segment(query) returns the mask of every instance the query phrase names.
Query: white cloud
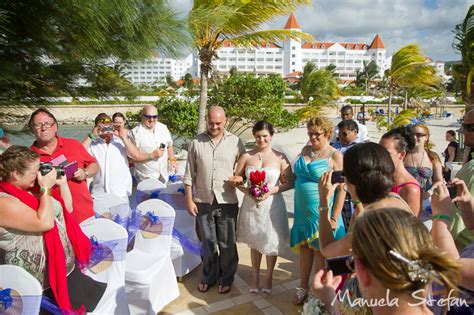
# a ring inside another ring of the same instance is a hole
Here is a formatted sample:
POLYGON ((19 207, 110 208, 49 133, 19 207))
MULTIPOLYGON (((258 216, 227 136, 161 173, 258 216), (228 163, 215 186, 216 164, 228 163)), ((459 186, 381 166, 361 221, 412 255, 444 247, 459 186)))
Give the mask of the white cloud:
MULTIPOLYGON (((317 40, 350 42, 355 41, 370 44, 375 35, 379 33, 389 54, 410 43, 418 43, 425 54, 436 60, 455 60, 461 58, 451 47, 453 36, 452 30, 465 16, 473 0, 430 0, 430 7, 425 0, 315 0, 312 6, 301 7, 295 14, 302 30, 313 35, 317 40)), ((192 0, 177 0, 172 3, 182 13, 190 10, 192 6, 192 0)), ((288 17, 280 17, 268 23, 264 28, 283 28, 288 17)))

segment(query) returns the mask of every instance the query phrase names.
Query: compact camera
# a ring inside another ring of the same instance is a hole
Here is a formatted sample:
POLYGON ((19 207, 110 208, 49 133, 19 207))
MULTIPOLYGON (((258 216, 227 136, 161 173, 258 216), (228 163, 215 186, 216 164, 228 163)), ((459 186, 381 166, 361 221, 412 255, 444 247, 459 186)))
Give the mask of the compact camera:
POLYGON ((104 133, 111 133, 115 130, 114 129, 113 125, 108 125, 101 127, 101 132, 104 133))
POLYGON ((53 168, 55 168, 57 172, 57 177, 58 179, 63 176, 65 175, 65 171, 63 167, 64 166, 53 166, 52 163, 46 162, 42 162, 44 163, 40 163, 40 167, 39 169, 41 173, 43 176, 47 174, 52 171, 53 168))

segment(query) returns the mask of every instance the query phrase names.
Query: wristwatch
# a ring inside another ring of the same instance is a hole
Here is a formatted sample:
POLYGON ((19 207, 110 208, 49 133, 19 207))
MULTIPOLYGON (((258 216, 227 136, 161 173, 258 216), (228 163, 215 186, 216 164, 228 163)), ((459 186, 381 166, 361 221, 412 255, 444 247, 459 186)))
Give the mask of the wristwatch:
POLYGON ((89 176, 89 172, 84 168, 83 170, 85 175, 85 179, 87 179, 89 176))

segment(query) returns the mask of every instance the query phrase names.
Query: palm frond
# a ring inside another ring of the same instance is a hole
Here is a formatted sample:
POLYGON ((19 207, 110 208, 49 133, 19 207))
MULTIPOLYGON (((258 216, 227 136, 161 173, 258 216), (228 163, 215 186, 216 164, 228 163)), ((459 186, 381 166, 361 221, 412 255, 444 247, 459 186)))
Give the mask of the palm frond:
POLYGON ((251 46, 262 45, 262 43, 271 42, 282 41, 290 38, 295 40, 310 41, 314 38, 309 34, 297 31, 289 30, 266 30, 264 31, 259 31, 230 38, 228 38, 234 45, 239 46, 247 47, 251 46))

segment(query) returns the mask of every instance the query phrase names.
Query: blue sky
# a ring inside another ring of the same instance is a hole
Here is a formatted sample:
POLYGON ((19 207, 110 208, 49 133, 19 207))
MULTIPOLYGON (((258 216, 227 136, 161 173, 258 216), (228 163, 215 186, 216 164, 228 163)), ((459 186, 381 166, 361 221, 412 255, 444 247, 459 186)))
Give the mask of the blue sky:
MULTIPOLYGON (((312 5, 300 8, 294 13, 303 31, 312 34, 315 39, 323 41, 362 42, 369 44, 378 32, 381 37, 389 55, 406 45, 412 43, 418 43, 425 54, 436 60, 448 61, 460 59, 460 55, 452 50, 453 35, 452 31, 456 25, 463 20, 470 5, 474 4, 473 0, 317 0, 312 5)), ((170 2, 181 12, 186 14, 192 6, 192 0, 176 0, 170 2)), ((288 17, 279 17, 263 26, 263 29, 282 28, 288 17)))

